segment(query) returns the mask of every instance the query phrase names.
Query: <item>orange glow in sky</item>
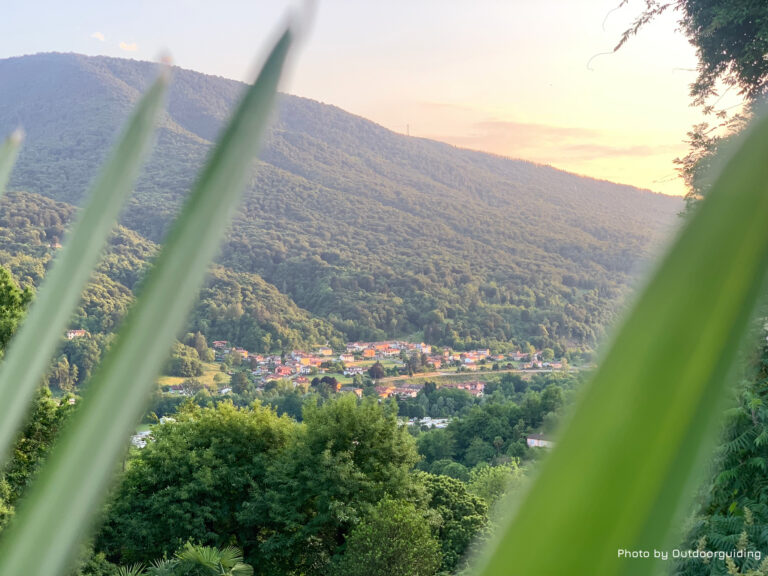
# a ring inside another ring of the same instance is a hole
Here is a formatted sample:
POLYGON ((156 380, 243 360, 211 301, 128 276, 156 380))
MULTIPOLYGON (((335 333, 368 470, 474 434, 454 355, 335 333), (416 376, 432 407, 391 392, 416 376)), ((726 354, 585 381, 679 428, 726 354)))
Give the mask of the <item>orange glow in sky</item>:
POLYGON ((339 24, 324 20, 333 16, 320 10, 312 40, 325 49, 315 52, 308 50, 295 72, 292 91, 332 103, 403 133, 553 166, 573 172, 676 195, 685 194, 685 186, 677 176, 673 160, 687 153, 686 132, 703 117, 689 105, 688 86, 695 76, 696 53, 676 27, 676 15, 670 13, 647 27, 618 52, 607 54, 642 7, 639 1, 611 13, 618 1, 597 2, 548 0, 533 2, 462 2, 422 3, 433 8, 431 27, 421 9, 397 11, 390 6, 358 8, 348 21, 367 18, 389 23, 398 32, 341 43, 345 33, 339 24))

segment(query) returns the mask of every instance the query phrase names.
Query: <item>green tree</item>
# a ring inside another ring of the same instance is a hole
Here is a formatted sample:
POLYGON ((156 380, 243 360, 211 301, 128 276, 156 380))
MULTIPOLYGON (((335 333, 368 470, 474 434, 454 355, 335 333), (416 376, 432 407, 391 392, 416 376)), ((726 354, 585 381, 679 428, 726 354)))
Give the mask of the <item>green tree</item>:
POLYGON ((231 385, 232 391, 236 394, 241 395, 249 393, 253 389, 253 385, 248 375, 244 372, 240 371, 235 373, 232 377, 231 381, 231 385))
POLYGON ((437 461, 454 458, 455 450, 453 436, 450 431, 443 429, 433 429, 419 435, 417 439, 419 453, 424 457, 425 463, 430 464, 437 461))
POLYGON ((98 335, 85 338, 75 338, 71 340, 66 340, 62 348, 62 353, 68 358, 69 364, 73 367, 77 367, 77 378, 74 384, 80 384, 88 380, 94 369, 100 361, 103 349, 106 348, 109 339, 102 335, 98 335))
POLYGON ((407 502, 385 499, 378 503, 368 516, 352 530, 347 539, 345 552, 333 571, 334 576, 359 576, 363 574, 370 576, 431 576, 435 574, 441 563, 439 543, 432 534, 428 518, 412 504, 407 502))
MULTIPOLYGON (((645 0, 646 8, 631 27, 624 33, 616 49, 618 49, 647 23, 662 13, 672 9, 680 14, 679 22, 690 43, 696 48, 698 60, 698 77, 690 89, 696 103, 703 103, 710 97, 716 95, 718 83, 737 87, 740 93, 749 99, 754 100, 765 94, 766 84, 768 80, 768 60, 764 57, 768 52, 768 7, 765 3, 746 0, 645 0)), ((627 4, 628 0, 623 0, 621 4, 627 4)))
POLYGON ((18 439, 9 460, 0 472, 0 529, 13 515, 15 505, 27 486, 32 480, 51 447, 54 440, 72 408, 66 398, 61 401, 54 399, 48 387, 41 387, 37 393, 29 418, 18 439))
POLYGON ((190 333, 186 335, 184 343, 188 346, 195 349, 199 358, 203 359, 207 356, 208 348, 207 342, 203 334, 199 331, 195 333, 190 333))
POLYGON ((472 545, 479 539, 488 535, 488 506, 481 498, 469 492, 463 482, 450 477, 423 473, 416 473, 417 480, 426 488, 427 506, 439 515, 440 519, 437 530, 437 537, 441 547, 442 562, 440 567, 441 571, 452 572, 460 565, 460 561, 465 558, 472 545))
POLYGON ((386 377, 386 372, 384 368, 380 362, 376 362, 368 369, 368 373, 372 379, 377 380, 386 377))
POLYGON ((319 406, 311 405, 305 406, 302 425, 290 446, 277 457, 265 479, 265 490, 252 492, 239 517, 242 525, 250 536, 242 543, 247 548, 258 547, 258 554, 248 554, 249 561, 257 567, 268 566, 272 573, 285 574, 295 572, 310 575, 328 574, 326 570, 333 557, 342 553, 345 536, 383 497, 404 498, 411 495, 412 482, 410 471, 418 458, 414 443, 404 426, 398 426, 395 404, 364 400, 359 406, 354 395, 341 395, 319 406))
POLYGON ((131 460, 120 485, 109 505, 105 523, 97 540, 97 549, 106 552, 110 559, 125 562, 146 561, 172 553, 189 540, 217 547, 228 545, 234 537, 239 543, 259 538, 258 533, 241 525, 237 515, 253 493, 261 493, 268 465, 286 445, 296 425, 287 418, 278 418, 269 408, 237 409, 225 402, 214 408, 201 409, 189 406, 176 416, 177 422, 156 426, 153 430, 154 440, 131 460))
POLYGON ((512 461, 504 464, 495 466, 483 465, 478 466, 470 471, 468 489, 471 493, 480 497, 491 507, 510 491, 518 487, 519 483, 522 479, 522 473, 516 462, 512 461))
POLYGON ((690 207, 708 191, 712 183, 712 168, 715 156, 734 135, 743 129, 757 102, 768 93, 768 19, 768 7, 765 3, 748 0, 645 0, 645 8, 615 47, 616 51, 646 24, 666 11, 676 11, 679 15, 679 27, 696 50, 698 59, 697 78, 691 86, 692 101, 706 114, 716 116, 715 125, 705 121, 693 127, 689 134, 690 151, 684 158, 677 160, 679 171, 690 189, 685 199, 690 207), (723 94, 718 92, 721 85, 728 91, 735 87, 746 103, 746 108, 735 115, 729 115, 728 110, 716 108, 723 94))
POLYGON ((228 547, 223 549, 201 546, 197 546, 187 543, 183 549, 175 554, 179 562, 177 573, 181 576, 250 576, 254 573, 253 567, 243 562, 242 551, 234 547, 228 547))
POLYGON ((17 285, 7 270, 0 267, 0 354, 4 351, 7 345, 24 315, 27 305, 32 301, 32 292, 28 289, 21 290, 17 285))

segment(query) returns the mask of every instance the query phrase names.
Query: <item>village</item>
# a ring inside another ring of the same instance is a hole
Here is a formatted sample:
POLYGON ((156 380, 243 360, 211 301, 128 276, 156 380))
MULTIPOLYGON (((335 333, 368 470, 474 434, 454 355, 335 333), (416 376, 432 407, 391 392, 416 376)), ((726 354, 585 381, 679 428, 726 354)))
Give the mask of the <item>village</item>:
MULTIPOLYGON (((391 340, 376 342, 349 342, 343 352, 335 352, 331 347, 321 346, 311 352, 296 350, 284 355, 273 355, 254 353, 225 341, 212 341, 217 362, 225 362, 229 365, 248 366, 253 380, 261 388, 271 381, 289 380, 296 386, 307 386, 316 375, 334 375, 335 392, 352 392, 360 396, 364 393, 361 385, 363 375, 369 375, 372 379, 379 397, 383 399, 395 395, 402 397, 416 397, 422 384, 407 383, 408 377, 439 377, 449 374, 511 370, 559 370, 564 368, 564 363, 542 359, 542 351, 493 354, 487 349, 458 352, 445 347, 436 352, 430 344, 391 340)), ((446 382, 441 385, 463 389, 475 397, 483 395, 484 383, 479 381, 466 382, 446 382)), ((228 389, 224 388, 221 392, 228 393, 228 389)))

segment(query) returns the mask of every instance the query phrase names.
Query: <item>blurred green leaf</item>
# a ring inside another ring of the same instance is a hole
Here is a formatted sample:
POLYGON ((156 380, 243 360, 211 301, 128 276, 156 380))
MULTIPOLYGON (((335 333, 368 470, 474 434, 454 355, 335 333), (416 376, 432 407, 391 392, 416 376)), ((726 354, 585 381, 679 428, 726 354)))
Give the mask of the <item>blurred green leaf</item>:
POLYGON ((26 408, 42 378, 70 320, 82 292, 93 271, 122 206, 129 195, 151 141, 157 116, 162 109, 167 79, 164 73, 143 98, 119 142, 92 188, 90 198, 65 242, 64 246, 47 275, 26 318, 9 345, 4 362, 0 366, 0 462, 5 456, 26 413, 26 408))
POLYGON ((20 130, 16 130, 0 147, 0 196, 4 193, 10 174, 15 163, 19 147, 23 138, 23 134, 20 130))
POLYGON ((93 378, 79 409, 51 455, 38 480, 31 488, 28 499, 20 504, 16 518, 5 534, 0 550, 0 574, 54 575, 62 573, 100 505, 119 457, 124 452, 129 434, 143 411, 147 397, 166 358, 172 342, 196 297, 201 283, 247 180, 276 96, 277 86, 291 41, 291 32, 289 28, 282 35, 267 59, 255 84, 248 90, 220 140, 183 208, 155 265, 149 273, 138 299, 126 318, 114 344, 93 378))
POLYGON ((764 283, 768 260, 768 117, 761 118, 743 138, 740 147, 724 167, 712 191, 683 230, 631 311, 594 377, 585 390, 569 425, 564 429, 555 448, 494 545, 494 551, 478 565, 483 576, 651 574, 658 567, 653 559, 654 549, 666 549, 675 535, 673 527, 694 489, 693 481, 716 431, 729 372, 764 283), (620 559, 620 549, 649 551, 650 560, 620 559))

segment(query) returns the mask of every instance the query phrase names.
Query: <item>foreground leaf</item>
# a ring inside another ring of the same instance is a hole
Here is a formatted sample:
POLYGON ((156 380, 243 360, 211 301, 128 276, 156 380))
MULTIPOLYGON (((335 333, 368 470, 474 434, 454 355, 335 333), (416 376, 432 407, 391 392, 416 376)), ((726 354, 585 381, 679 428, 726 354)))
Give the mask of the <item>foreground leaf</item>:
POLYGON ((495 544, 495 549, 477 572, 485 576, 588 574, 592 575, 649 574, 656 568, 653 551, 669 545, 677 515, 693 490, 692 482, 716 430, 728 374, 762 287, 768 263, 768 117, 763 117, 746 133, 737 152, 725 166, 715 186, 680 235, 632 310, 591 383, 586 387, 572 419, 540 473, 495 544), (649 551, 650 560, 630 560, 618 557, 620 549, 649 551))
POLYGON ((124 452, 129 434, 140 417, 156 377, 166 360, 172 342, 196 297, 212 258, 244 187, 275 99, 277 86, 291 41, 291 32, 287 29, 271 52, 256 82, 248 91, 210 158, 171 232, 165 246, 145 281, 138 299, 126 318, 114 344, 94 376, 78 411, 51 455, 38 480, 31 488, 28 499, 19 506, 17 517, 8 530, 0 547, 0 574, 55 575, 63 572, 101 503, 118 459, 124 452))
POLYGON ((23 138, 23 134, 20 130, 16 130, 0 147, 0 196, 4 193, 7 184, 13 167, 15 163, 19 147, 23 138))
POLYGON ((69 322, 83 290, 92 273, 119 213, 131 190, 152 139, 157 116, 162 109, 167 79, 163 74, 141 101, 121 138, 91 190, 88 202, 73 227, 51 269, 48 273, 26 318, 9 345, 4 362, 0 367, 0 462, 4 458, 26 413, 27 407, 44 374, 69 322))

